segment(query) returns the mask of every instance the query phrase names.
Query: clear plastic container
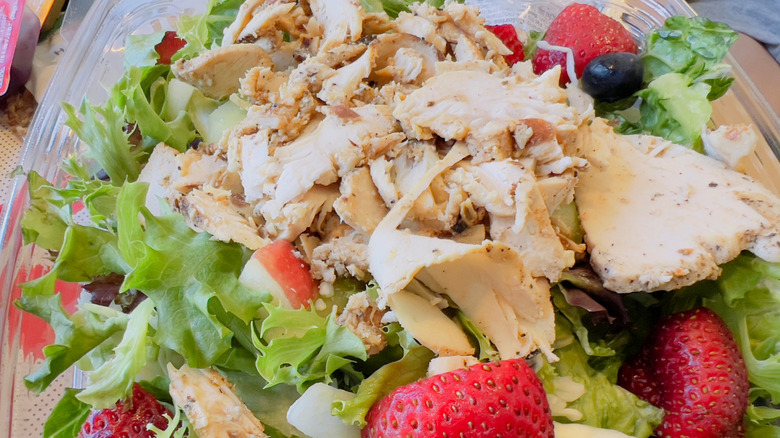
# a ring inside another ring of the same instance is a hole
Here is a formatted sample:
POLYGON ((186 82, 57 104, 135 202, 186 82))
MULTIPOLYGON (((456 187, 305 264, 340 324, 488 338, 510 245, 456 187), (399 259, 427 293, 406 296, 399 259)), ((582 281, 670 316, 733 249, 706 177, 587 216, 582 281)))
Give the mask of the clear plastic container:
MULTIPOLYGON (((63 176, 58 167, 60 162, 80 147, 80 141, 65 124, 66 116, 60 104, 65 101, 78 107, 85 97, 94 102, 104 102, 107 97, 107 89, 122 76, 123 64, 123 50, 127 36, 174 29, 178 17, 184 14, 192 15, 204 11, 208 0, 192 0, 185 2, 173 0, 96 0, 84 19, 59 66, 43 99, 40 103, 23 148, 21 166, 26 170, 34 170, 55 183, 62 181, 63 176)), ((28 204, 24 177, 16 177, 11 195, 3 207, 0 234, 0 341, 0 438, 41 436, 43 423, 66 386, 73 386, 72 376, 64 376, 40 397, 28 391, 22 378, 36 367, 41 357, 40 348, 54 341, 52 332, 35 317, 24 315, 13 306, 13 301, 21 295, 17 284, 36 277, 49 266, 44 253, 31 247, 23 247, 20 220, 28 204)))
MULTIPOLYGON (((78 106, 85 96, 93 102, 103 102, 107 97, 106 90, 121 76, 123 48, 127 36, 174 28, 178 15, 197 13, 205 8, 207 0, 96 0, 71 44, 39 108, 25 143, 21 165, 25 170, 35 170, 50 181, 61 182, 63 175, 57 165, 79 148, 80 142, 64 123, 66 119, 60 102, 67 102, 78 106)), ((34 395, 24 388, 23 376, 35 368, 42 347, 53 341, 52 334, 34 317, 22 314, 11 304, 19 295, 18 283, 33 278, 46 268, 47 262, 42 251, 23 246, 19 223, 28 203, 24 177, 16 177, 11 197, 4 206, 0 230, 0 338, 0 438, 40 436, 43 422, 64 387, 73 385, 72 376, 66 376, 41 396, 34 395)), ((731 91, 715 104, 715 123, 753 123, 761 133, 762 141, 752 161, 752 174, 780 194, 780 121, 744 74, 741 68, 734 64, 736 80, 731 91)), ((693 11, 681 0, 627 0, 618 2, 592 2, 614 17, 623 20, 636 36, 662 24, 666 17, 678 14, 693 15, 693 11)), ((484 10, 494 24, 508 15, 539 28, 544 28, 565 2, 558 0, 531 1, 527 0, 468 0, 472 3, 502 4, 496 11, 484 10)))

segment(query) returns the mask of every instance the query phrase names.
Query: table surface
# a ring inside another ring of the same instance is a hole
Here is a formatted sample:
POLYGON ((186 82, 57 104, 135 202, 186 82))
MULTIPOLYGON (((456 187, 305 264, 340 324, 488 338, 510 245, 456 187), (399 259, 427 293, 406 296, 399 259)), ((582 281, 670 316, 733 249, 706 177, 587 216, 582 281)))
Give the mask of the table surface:
POLYGON ((780 65, 765 49, 760 43, 745 35, 740 35, 740 37, 730 51, 739 64, 745 71, 749 77, 774 110, 775 114, 780 115, 780 65))

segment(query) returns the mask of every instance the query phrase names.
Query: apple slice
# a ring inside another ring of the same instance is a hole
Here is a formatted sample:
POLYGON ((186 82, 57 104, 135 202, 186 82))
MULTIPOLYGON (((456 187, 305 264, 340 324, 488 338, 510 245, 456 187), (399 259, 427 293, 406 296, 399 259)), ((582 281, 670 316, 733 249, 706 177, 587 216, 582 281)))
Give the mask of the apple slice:
POLYGON ((300 258, 299 254, 292 244, 284 240, 278 240, 255 251, 244 267, 239 278, 239 282, 246 287, 254 290, 267 291, 275 298, 275 303, 287 308, 298 309, 302 307, 309 308, 311 303, 318 298, 317 288, 310 272, 309 266, 300 258))
POLYGON ((387 296, 390 307, 395 314, 402 327, 406 330, 421 344, 440 356, 471 355, 475 353, 475 349, 470 343, 468 338, 461 328, 427 299, 411 292, 401 290, 387 296))

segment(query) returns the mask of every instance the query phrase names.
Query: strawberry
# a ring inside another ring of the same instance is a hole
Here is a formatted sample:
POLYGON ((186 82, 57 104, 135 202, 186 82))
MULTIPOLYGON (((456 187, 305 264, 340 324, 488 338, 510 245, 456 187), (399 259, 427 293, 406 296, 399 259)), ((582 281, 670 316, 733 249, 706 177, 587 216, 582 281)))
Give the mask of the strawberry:
POLYGON ((532 369, 521 358, 486 364, 481 364, 433 376, 406 386, 400 387, 374 405, 366 416, 367 424, 362 431, 362 438, 421 437, 462 437, 479 438, 526 437, 541 438, 554 436, 551 414, 542 384, 532 369))
POLYGON ((690 438, 719 437, 734 438, 744 436, 743 417, 747 409, 749 385, 745 363, 730 331, 721 318, 710 309, 700 308, 672 315, 661 320, 639 353, 625 362, 619 372, 618 383, 644 400, 667 411, 662 423, 656 430, 657 437, 686 437, 690 438))
POLYGON ((100 438, 121 437, 134 438, 138 437, 151 438, 156 436, 154 432, 147 430, 147 425, 152 424, 161 429, 166 429, 169 420, 162 415, 166 413, 170 414, 166 408, 156 400, 154 396, 141 388, 138 384, 134 384, 131 398, 127 400, 119 400, 115 408, 98 410, 93 410, 89 415, 86 421, 82 426, 78 438, 100 438))
POLYGON ((504 24, 502 25, 486 25, 485 27, 496 35, 513 53, 504 57, 506 61, 510 66, 518 62, 522 62, 525 56, 522 44, 518 37, 516 29, 512 24, 504 24))
MULTIPOLYGON (((581 76, 587 64, 596 57, 610 53, 630 52, 635 54, 639 51, 636 43, 627 30, 617 21, 603 14, 593 6, 575 3, 568 6, 555 18, 547 30, 544 41, 552 45, 571 48, 574 56, 575 69, 577 76, 581 76)), ((562 69, 560 83, 562 87, 570 81, 566 68, 566 53, 559 51, 551 51, 538 49, 532 61, 535 73, 539 74, 559 64, 562 69)))
POLYGON ((159 57, 157 64, 171 64, 171 58, 182 48, 187 44, 186 40, 180 39, 175 31, 166 31, 162 40, 162 41, 155 46, 155 51, 158 53, 159 57))

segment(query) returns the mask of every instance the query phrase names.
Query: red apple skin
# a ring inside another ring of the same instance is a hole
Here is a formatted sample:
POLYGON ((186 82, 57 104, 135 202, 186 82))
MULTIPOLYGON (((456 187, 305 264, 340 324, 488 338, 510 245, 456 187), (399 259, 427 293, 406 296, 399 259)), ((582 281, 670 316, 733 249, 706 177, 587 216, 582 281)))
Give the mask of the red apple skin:
POLYGON ((299 258, 297 251, 292 244, 284 240, 279 240, 255 251, 252 257, 260 263, 281 288, 292 308, 297 309, 302 307, 309 308, 311 303, 318 298, 318 290, 312 277, 308 264, 299 258))
POLYGON ((175 31, 167 31, 164 36, 161 42, 154 47, 159 56, 157 64, 164 64, 166 65, 171 64, 171 58, 182 48, 188 43, 184 40, 179 38, 175 31))

